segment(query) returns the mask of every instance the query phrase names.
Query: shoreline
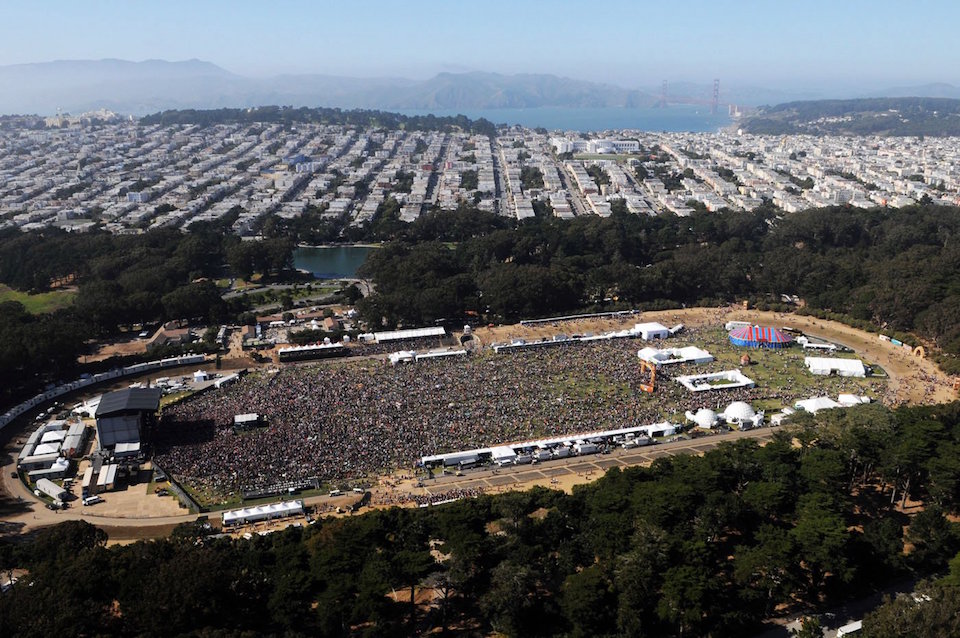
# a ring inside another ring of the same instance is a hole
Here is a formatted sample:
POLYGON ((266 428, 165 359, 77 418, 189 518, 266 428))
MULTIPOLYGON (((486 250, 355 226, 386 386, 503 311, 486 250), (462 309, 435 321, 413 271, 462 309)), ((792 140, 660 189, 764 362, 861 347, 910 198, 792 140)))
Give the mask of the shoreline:
POLYGON ((341 248, 354 248, 377 249, 382 248, 382 244, 372 243, 337 243, 317 245, 313 245, 302 243, 298 243, 296 246, 297 249, 318 249, 341 248))

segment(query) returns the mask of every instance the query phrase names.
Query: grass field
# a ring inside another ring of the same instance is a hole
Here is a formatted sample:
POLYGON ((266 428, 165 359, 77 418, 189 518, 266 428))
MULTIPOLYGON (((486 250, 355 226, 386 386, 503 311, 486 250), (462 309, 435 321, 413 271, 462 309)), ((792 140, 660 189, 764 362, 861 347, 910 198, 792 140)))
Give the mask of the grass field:
POLYGON ((72 305, 77 294, 76 290, 58 290, 50 292, 31 295, 26 293, 14 290, 5 285, 0 284, 0 303, 11 301, 16 301, 22 304, 28 312, 35 315, 49 313, 72 305))
MULTIPOLYGON (((737 368, 756 382, 761 391, 756 394, 776 394, 781 388, 808 396, 828 395, 834 398, 841 392, 851 392, 869 396, 875 400, 881 397, 888 381, 885 376, 860 379, 831 376, 817 376, 810 373, 804 365, 804 357, 809 356, 835 356, 806 352, 797 345, 781 350, 741 348, 731 345, 726 332, 721 329, 699 331, 698 339, 688 341, 709 351, 717 359, 713 364, 697 367, 709 372, 737 368), (751 361, 750 365, 740 366, 740 357, 744 354, 748 355, 751 361)), ((842 358, 863 358, 854 354, 838 354, 842 358)), ((766 403, 773 404, 769 396, 761 396, 760 400, 767 399, 766 403)), ((677 342, 685 341, 682 334, 677 337, 677 342)))

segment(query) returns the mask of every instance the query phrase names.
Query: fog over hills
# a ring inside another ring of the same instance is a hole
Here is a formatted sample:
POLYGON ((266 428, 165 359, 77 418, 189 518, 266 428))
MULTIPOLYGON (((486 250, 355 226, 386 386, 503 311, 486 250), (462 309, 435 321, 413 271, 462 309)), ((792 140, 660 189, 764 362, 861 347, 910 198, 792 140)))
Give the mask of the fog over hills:
POLYGON ((889 97, 918 97, 941 98, 950 98, 955 99, 960 98, 960 87, 947 83, 932 83, 916 86, 905 86, 889 88, 880 92, 876 92, 864 97, 874 97, 878 96, 889 97))
MULTIPOLYGON (((558 107, 579 108, 604 107, 644 108, 659 104, 662 90, 657 82, 648 82, 646 88, 629 88, 544 74, 507 75, 487 72, 441 73, 425 81, 400 78, 358 78, 313 74, 285 75, 257 78, 234 74, 214 64, 196 59, 176 62, 153 60, 136 62, 114 59, 96 60, 71 60, 0 66, 0 113, 49 115, 58 111, 76 113, 104 108, 125 114, 141 115, 167 109, 241 107, 269 105, 314 106, 392 110, 416 109, 433 110, 558 107)), ((749 106, 837 96, 818 91, 787 91, 756 86, 721 83, 720 103, 749 106)), ((668 102, 708 103, 712 96, 713 83, 667 82, 668 102)), ((960 88, 947 84, 932 84, 916 87, 902 87, 871 93, 893 96, 960 97, 960 88)))
POLYGON ((59 110, 75 112, 106 108, 122 113, 139 115, 169 108, 207 108, 256 106, 270 104, 389 109, 451 109, 530 108, 544 106, 585 107, 617 106, 624 107, 651 106, 657 99, 641 91, 548 75, 503 75, 491 73, 443 73, 424 81, 395 78, 353 78, 310 74, 252 78, 233 74, 211 63, 197 60, 170 62, 155 60, 132 62, 111 59, 95 61, 68 61, 0 66, 0 112, 50 114, 59 110))

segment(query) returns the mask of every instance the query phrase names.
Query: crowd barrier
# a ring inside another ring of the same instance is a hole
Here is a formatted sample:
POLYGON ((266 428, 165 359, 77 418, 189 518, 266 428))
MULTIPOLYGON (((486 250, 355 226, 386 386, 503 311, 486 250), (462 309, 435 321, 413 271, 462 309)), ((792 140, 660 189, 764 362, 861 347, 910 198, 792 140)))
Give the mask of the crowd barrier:
POLYGON ((0 430, 4 429, 7 425, 23 414, 38 406, 71 392, 108 381, 141 374, 155 370, 202 363, 205 361, 205 355, 192 354, 137 364, 94 375, 87 376, 65 384, 57 386, 35 396, 30 399, 15 406, 0 416, 0 430))

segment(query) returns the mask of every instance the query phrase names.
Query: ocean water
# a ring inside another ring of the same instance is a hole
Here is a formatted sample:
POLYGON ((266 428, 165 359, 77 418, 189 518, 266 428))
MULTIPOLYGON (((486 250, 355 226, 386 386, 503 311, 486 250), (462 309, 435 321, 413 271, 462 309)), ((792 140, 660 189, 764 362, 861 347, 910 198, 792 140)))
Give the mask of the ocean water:
POLYGON ((363 263, 369 251, 376 249, 362 246, 332 246, 328 247, 299 247, 294 251, 293 258, 295 268, 311 272, 316 277, 322 279, 353 278, 357 270, 363 263))
POLYGON ((419 115, 454 116, 461 114, 473 119, 485 118, 496 124, 520 125, 531 128, 541 127, 551 130, 590 132, 611 129, 632 129, 651 132, 713 132, 730 125, 732 120, 724 113, 712 115, 708 105, 672 105, 664 108, 579 108, 543 107, 524 109, 515 109, 411 110, 398 110, 404 115, 419 115))

